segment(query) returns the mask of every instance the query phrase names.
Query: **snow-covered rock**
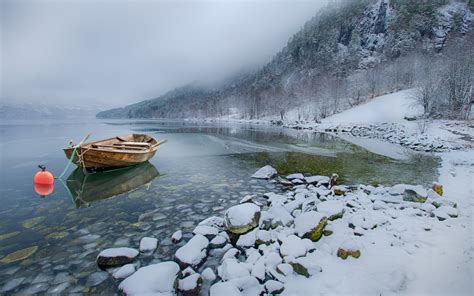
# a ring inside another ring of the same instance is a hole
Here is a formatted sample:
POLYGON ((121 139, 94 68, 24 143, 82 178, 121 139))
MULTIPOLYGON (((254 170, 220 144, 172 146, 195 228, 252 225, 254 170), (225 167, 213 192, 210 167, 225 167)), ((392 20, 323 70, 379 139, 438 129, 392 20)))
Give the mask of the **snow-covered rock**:
POLYGON ((307 251, 307 244, 300 238, 295 235, 291 235, 289 236, 284 238, 282 241, 280 249, 280 253, 283 257, 290 256, 296 258, 296 257, 300 257, 306 255, 307 251))
POLYGON ((218 267, 218 274, 221 279, 225 281, 231 280, 231 279, 243 277, 251 275, 250 274, 250 272, 248 268, 244 264, 239 262, 234 258, 228 258, 223 260, 222 264, 218 267))
POLYGON ((458 209, 450 206, 448 205, 443 205, 433 210, 433 214, 440 220, 442 221, 447 219, 450 218, 454 218, 458 217, 459 213, 458 209))
POLYGON ((167 261, 169 262, 163 262, 146 266, 139 269, 133 274, 120 283, 119 290, 126 295, 172 295, 176 293, 175 288, 175 284, 180 268, 175 262, 167 261))
POLYGON ((308 238, 314 241, 318 241, 321 237, 323 233, 325 227, 327 223, 327 218, 322 214, 318 212, 313 211, 303 213, 296 218, 294 222, 296 231, 299 237, 304 238, 308 238))
POLYGON ((239 289, 233 284, 230 282, 220 282, 213 284, 210 289, 210 296, 223 296, 221 295, 230 296, 241 296, 243 295, 239 289))
POLYGON ((140 241, 139 250, 142 252, 150 252, 154 251, 157 247, 158 243, 158 239, 150 237, 143 237, 140 241))
POLYGON ((269 179, 277 175, 277 173, 276 169, 275 169, 269 165, 267 165, 261 168, 256 172, 252 175, 252 178, 263 179, 269 179))
POLYGON ((197 295, 199 291, 203 281, 200 275, 201 274, 196 273, 188 276, 182 279, 178 279, 178 290, 184 295, 197 295))
POLYGON ((272 226, 275 227, 277 226, 277 223, 281 223, 281 225, 286 226, 290 226, 293 222, 294 218, 293 217, 285 207, 281 205, 277 205, 270 207, 270 208, 267 213, 270 215, 272 222, 272 226))
POLYGON ((272 280, 268 280, 264 285, 266 293, 272 295, 276 295, 281 294, 284 290, 284 284, 278 281, 272 280))
POLYGON ((179 230, 175 232, 174 232, 171 237, 172 242, 175 243, 179 243, 182 239, 182 232, 183 231, 179 230))
POLYGON ((207 255, 207 249, 209 245, 209 240, 204 236, 200 234, 197 234, 183 246, 178 249, 175 254, 175 258, 179 265, 183 268, 190 266, 196 267, 201 264, 207 255))
POLYGON ((320 185, 328 185, 330 181, 330 179, 328 176, 324 176, 316 175, 314 176, 310 176, 305 178, 306 182, 309 184, 320 185))
POLYGON ((118 279, 122 279, 126 278, 134 273, 135 271, 136 270, 134 265, 132 264, 127 264, 121 267, 112 274, 113 278, 118 279))
POLYGON ((243 295, 248 296, 255 295, 259 295, 263 292, 263 288, 262 287, 256 278, 252 276, 247 276, 245 277, 241 277, 230 280, 230 282, 236 286, 242 293, 243 295))
POLYGON ((240 235, 236 243, 236 246, 242 248, 247 248, 252 247, 255 245, 256 241, 256 237, 258 230, 257 228, 245 234, 240 235))
POLYGON ((428 194, 426 190, 422 187, 422 186, 419 185, 415 186, 410 186, 405 189, 403 193, 403 199, 404 201, 415 202, 420 202, 422 203, 426 201, 428 194))
POLYGON ((111 267, 120 266, 125 264, 130 263, 139 255, 139 251, 135 249, 131 248, 123 247, 118 248, 111 248, 101 251, 98 255, 96 260, 99 266, 104 267, 111 267))
POLYGON ((304 180, 305 178, 303 174, 299 173, 293 173, 295 174, 291 174, 287 176, 286 175, 286 179, 290 180, 291 181, 295 179, 304 180))
POLYGON ((287 260, 288 264, 292 267, 294 272, 303 276, 308 277, 312 276, 322 271, 322 268, 317 264, 317 260, 318 259, 313 256, 309 257, 305 257, 291 258, 287 260))
POLYGON ((205 219, 198 224, 198 225, 203 226, 210 226, 219 229, 223 229, 224 225, 224 220, 222 217, 212 216, 210 217, 205 219))
POLYGON ((318 204, 317 205, 317 211, 325 216, 330 220, 335 220, 333 219, 341 218, 344 212, 344 205, 343 201, 339 200, 332 200, 328 201, 324 201, 318 204))
POLYGON ((225 236, 221 235, 216 235, 210 242, 210 243, 209 247, 214 249, 215 248, 221 248, 225 246, 227 244, 228 240, 225 236))
POLYGON ((210 282, 214 281, 216 278, 216 276, 213 270, 209 267, 208 267, 204 269, 201 274, 202 279, 203 279, 210 282))
POLYGON ((260 207, 254 204, 250 203, 244 203, 232 207, 227 210, 225 214, 225 224, 228 230, 233 233, 238 234, 243 234, 258 226, 259 221, 260 217, 260 207))
POLYGON ((209 239, 211 239, 215 237, 218 233, 219 231, 220 230, 216 228, 211 226, 203 225, 199 225, 193 230, 193 234, 200 234, 204 236, 209 239))

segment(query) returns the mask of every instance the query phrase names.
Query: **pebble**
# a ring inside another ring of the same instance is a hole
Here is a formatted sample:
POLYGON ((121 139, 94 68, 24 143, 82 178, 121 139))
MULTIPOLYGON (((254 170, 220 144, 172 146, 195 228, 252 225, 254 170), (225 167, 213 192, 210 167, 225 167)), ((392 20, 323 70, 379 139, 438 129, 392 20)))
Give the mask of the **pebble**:
POLYGON ((108 274, 105 272, 93 272, 88 278, 86 284, 87 287, 92 287, 100 284, 108 278, 108 274))
POLYGON ((22 284, 25 279, 25 277, 21 277, 19 278, 15 278, 9 281, 1 288, 0 292, 7 292, 12 290, 16 288, 22 284))

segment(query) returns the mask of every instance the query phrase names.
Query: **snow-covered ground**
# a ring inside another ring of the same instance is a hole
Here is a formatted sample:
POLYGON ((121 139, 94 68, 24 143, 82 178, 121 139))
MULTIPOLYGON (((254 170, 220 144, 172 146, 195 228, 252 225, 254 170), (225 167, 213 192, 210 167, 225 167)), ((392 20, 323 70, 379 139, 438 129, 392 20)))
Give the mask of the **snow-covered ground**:
MULTIPOLYGON (((474 122, 442 120, 405 120, 422 115, 422 110, 412 100, 413 89, 377 97, 368 102, 327 118, 320 123, 296 122, 284 122, 285 127, 331 133, 374 152, 398 159, 405 158, 407 148, 435 153, 441 160, 438 182, 443 185, 444 193, 442 199, 456 203, 456 217, 441 221, 430 216, 453 214, 448 211, 431 208, 427 205, 419 207, 392 203, 387 200, 379 201, 372 197, 370 202, 362 205, 363 210, 356 218, 346 210, 344 218, 328 223, 334 234, 314 244, 316 249, 313 260, 323 270, 307 278, 296 273, 282 265, 280 270, 285 276, 274 275, 276 280, 284 283, 284 295, 388 295, 392 294, 413 295, 472 295, 474 288, 474 227, 474 122), (346 243, 354 234, 347 231, 348 219, 354 219, 362 224, 377 220, 387 222, 355 238, 362 254, 359 259, 351 258, 342 261, 336 254, 337 248, 346 243)), ((270 194, 270 200, 293 205, 297 199, 297 193, 286 200, 270 194)), ((284 216, 280 207, 272 211, 284 216)), ((295 250, 303 249, 301 245, 294 244, 295 250)), ((263 236, 260 231, 252 237, 263 236)), ((226 288, 232 290, 232 284, 227 284, 226 288)), ((277 245, 281 252, 283 245, 277 245)), ((264 123, 265 120, 251 123, 264 123)))
MULTIPOLYGON (((289 127, 328 132, 375 152, 395 158, 403 158, 406 149, 427 150, 441 158, 438 182, 443 187, 424 188, 420 186, 400 184, 391 187, 363 185, 353 186, 335 185, 338 176, 305 176, 297 172, 286 177, 277 175, 277 171, 269 166, 262 168, 251 177, 278 183, 280 189, 263 195, 247 195, 235 206, 228 209, 224 217, 211 217, 200 222, 193 231, 193 237, 175 253, 175 260, 179 265, 169 262, 142 267, 135 272, 133 266, 113 271, 112 277, 118 278, 134 273, 120 284, 120 289, 126 294, 166 292, 197 293, 216 295, 256 295, 265 294, 300 295, 472 295, 474 288, 474 150, 473 145, 474 131, 473 122, 447 121, 434 121, 422 128, 417 121, 408 121, 403 118, 420 115, 420 110, 411 102, 409 90, 375 98, 369 102, 326 119, 320 124, 297 123, 285 125, 289 127), (165 291, 154 285, 158 271, 169 269, 163 277, 165 291), (215 266, 203 265, 211 256, 215 266)), ((104 250, 114 266, 119 258, 124 264, 130 262, 132 256, 104 250)), ((173 241, 178 242, 183 234, 178 232, 173 235, 173 241)))
POLYGON ((404 116, 411 117, 421 115, 423 111, 421 107, 417 106, 411 97, 414 90, 403 90, 403 91, 381 96, 342 112, 321 120, 323 125, 346 124, 362 124, 393 123, 404 123, 404 116))

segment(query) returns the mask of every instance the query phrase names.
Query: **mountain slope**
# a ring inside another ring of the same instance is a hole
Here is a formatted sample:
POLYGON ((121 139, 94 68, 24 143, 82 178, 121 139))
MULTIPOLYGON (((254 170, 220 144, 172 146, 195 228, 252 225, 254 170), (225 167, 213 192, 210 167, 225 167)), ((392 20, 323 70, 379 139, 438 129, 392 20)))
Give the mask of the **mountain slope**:
POLYGON ((412 86, 416 76, 414 66, 421 56, 428 64, 427 56, 438 56, 450 46, 466 39, 472 42, 471 26, 473 15, 467 3, 436 0, 423 2, 408 0, 360 0, 348 2, 338 7, 330 7, 320 12, 289 40, 288 44, 266 65, 258 72, 244 75, 216 89, 186 86, 154 99, 117 109, 101 112, 97 116, 101 118, 195 118, 228 116, 231 112, 239 117, 252 119, 278 115, 283 119, 287 110, 296 106, 307 106, 309 102, 315 107, 309 119, 318 119, 360 103, 368 98, 412 86))

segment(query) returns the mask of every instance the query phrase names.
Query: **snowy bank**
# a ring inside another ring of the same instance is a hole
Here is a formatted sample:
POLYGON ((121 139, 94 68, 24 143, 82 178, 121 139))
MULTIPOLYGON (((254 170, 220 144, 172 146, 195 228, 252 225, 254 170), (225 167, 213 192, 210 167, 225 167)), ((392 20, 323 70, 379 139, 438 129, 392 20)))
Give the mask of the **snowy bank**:
MULTIPOLYGON (((286 178, 276 177, 267 182, 284 182, 275 192, 246 196, 239 205, 229 208, 224 217, 210 217, 197 224, 190 240, 176 252, 175 259, 179 264, 170 261, 142 267, 136 271, 130 265, 115 279, 131 274, 118 287, 126 295, 146 293, 174 293, 175 289, 188 295, 199 293, 242 295, 281 293, 285 295, 314 295, 314 291, 323 294, 337 295, 358 294, 362 295, 413 294, 468 295, 472 290, 472 210, 474 204, 471 185, 474 163, 466 159, 468 154, 460 152, 444 159, 440 179, 444 187, 437 183, 431 188, 407 184, 399 184, 390 187, 365 185, 349 186, 334 184, 335 178, 294 174, 286 176, 293 181, 299 180, 298 184, 288 185, 286 178), (453 181, 457 174, 461 174, 461 184, 453 181)), ((111 255, 123 254, 114 250, 111 255)))

